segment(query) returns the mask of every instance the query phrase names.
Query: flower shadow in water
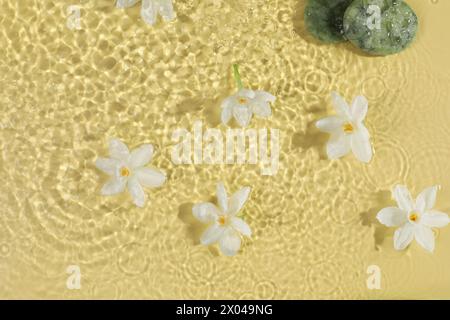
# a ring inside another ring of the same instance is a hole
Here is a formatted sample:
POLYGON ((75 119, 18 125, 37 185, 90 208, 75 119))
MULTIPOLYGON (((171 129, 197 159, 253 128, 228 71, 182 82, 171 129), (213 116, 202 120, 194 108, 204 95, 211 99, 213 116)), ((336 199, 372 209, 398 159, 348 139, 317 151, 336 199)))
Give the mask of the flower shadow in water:
MULTIPOLYGON (((201 245, 200 239, 207 227, 195 218, 192 212, 192 209, 195 203, 185 203, 180 205, 178 217, 182 222, 186 224, 187 228, 187 235, 192 241, 193 245, 201 245)), ((214 256, 219 256, 220 254, 218 249, 214 246, 207 246, 210 253, 214 256)), ((215 203, 216 198, 213 197, 206 202, 215 203)))
POLYGON ((195 98, 187 97, 178 103, 173 109, 172 113, 175 117, 178 122, 181 122, 185 117, 187 113, 194 115, 193 119, 203 120, 206 125, 213 128, 218 127, 221 123, 221 114, 220 101, 217 99, 209 99, 195 98))
POLYGON ((208 126, 214 128, 220 126, 221 122, 221 112, 222 108, 220 106, 221 100, 215 99, 210 99, 203 102, 203 118, 208 126))
POLYGON ((384 208, 395 205, 392 203, 391 193, 388 189, 383 191, 380 191, 375 194, 376 207, 372 208, 367 211, 360 214, 361 220, 363 226, 374 226, 374 231, 375 249, 377 250, 383 244, 385 239, 391 236, 393 236, 394 230, 393 228, 389 228, 383 225, 377 220, 376 216, 379 211, 384 208))
POLYGON ((192 240, 195 245, 200 244, 199 240, 201 236, 204 231, 204 225, 202 224, 193 216, 192 209, 194 205, 193 203, 185 203, 181 205, 180 204, 178 217, 182 221, 187 225, 187 233, 188 237, 192 240))
POLYGON ((301 148, 305 150, 312 148, 316 148, 320 156, 320 159, 324 160, 328 159, 326 152, 326 144, 329 139, 329 134, 324 133, 318 130, 315 125, 316 121, 314 121, 309 123, 307 129, 305 133, 294 133, 291 138, 291 148, 294 149, 301 148))

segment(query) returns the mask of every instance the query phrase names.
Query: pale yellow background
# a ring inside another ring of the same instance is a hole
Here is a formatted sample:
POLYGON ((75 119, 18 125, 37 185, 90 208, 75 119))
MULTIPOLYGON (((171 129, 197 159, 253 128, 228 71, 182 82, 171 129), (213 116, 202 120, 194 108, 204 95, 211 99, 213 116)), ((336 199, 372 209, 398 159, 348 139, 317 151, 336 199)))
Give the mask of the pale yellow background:
POLYGON ((420 29, 414 46, 399 55, 375 58, 364 56, 348 44, 321 45, 306 35, 303 24, 304 0, 173 0, 178 17, 174 22, 148 26, 139 17, 139 6, 125 10, 115 9, 113 0, 77 1, 0 0, 0 106, 1 110, 0 151, 0 298, 274 298, 283 299, 324 298, 450 298, 450 226, 436 231, 437 243, 434 255, 415 244, 400 254, 393 249, 392 230, 382 227, 374 218, 379 209, 394 204, 389 193, 395 183, 406 183, 415 195, 429 185, 441 184, 436 208, 450 213, 450 46, 448 41, 450 5, 448 0, 407 0, 419 15, 420 29), (279 128, 281 132, 280 170, 276 176, 262 176, 257 166, 175 166, 171 161, 172 131, 183 126, 190 129, 195 120, 203 120, 206 127, 226 128, 219 124, 220 101, 235 90, 230 65, 239 62, 244 83, 251 88, 268 90, 278 97, 269 120, 253 119, 251 128, 279 128), (93 166, 97 156, 108 156, 107 140, 117 136, 133 148, 143 143, 153 143, 157 152, 151 164, 168 172, 168 182, 160 189, 147 190, 150 199, 143 210, 133 206, 129 196, 101 197, 98 192, 107 177, 93 166), (223 257, 215 247, 207 248, 197 243, 203 228, 190 216, 192 203, 214 199, 216 181, 223 180, 230 192, 247 185, 254 189, 243 213, 255 235, 246 241, 238 257, 223 257), (375 157, 369 165, 360 164, 351 156, 338 161, 328 161, 323 150, 328 136, 315 130, 314 121, 333 112, 328 95, 334 89, 349 99, 358 94, 366 95, 370 103, 366 123, 372 135, 375 157), (82 274, 82 290, 66 289, 66 267, 79 264, 82 274), (382 290, 367 290, 367 266, 377 264, 382 270, 382 290), (66 8, 73 3, 81 7, 81 31, 66 28, 66 8))

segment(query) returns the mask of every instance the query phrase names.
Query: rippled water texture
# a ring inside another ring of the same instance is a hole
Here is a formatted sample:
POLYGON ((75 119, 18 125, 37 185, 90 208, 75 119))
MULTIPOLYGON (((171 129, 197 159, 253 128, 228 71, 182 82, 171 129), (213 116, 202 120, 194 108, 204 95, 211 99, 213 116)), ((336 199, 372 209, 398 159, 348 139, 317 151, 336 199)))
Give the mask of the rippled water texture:
POLYGON ((419 16, 421 24, 417 40, 410 49, 398 55, 378 58, 364 56, 348 44, 322 45, 306 34, 303 23, 304 0, 173 0, 178 17, 174 22, 148 26, 140 19, 138 6, 125 10, 115 9, 113 0, 79 1, 0 0, 0 140, 1 200, 0 221, 0 298, 225 298, 450 298, 450 227, 437 231, 437 249, 432 256, 415 244, 400 254, 393 249, 392 232, 374 221, 377 210, 393 204, 389 192, 394 183, 405 183, 416 193, 433 184, 442 185, 436 208, 450 213, 450 45, 444 41, 449 28, 450 0, 407 0, 419 16), (203 120, 205 126, 225 129, 219 125, 220 101, 234 90, 230 64, 240 63, 244 84, 274 93, 278 99, 268 120, 253 119, 251 128, 280 128, 280 170, 276 176, 262 176, 257 166, 244 165, 212 166, 174 165, 171 160, 172 132, 179 127, 191 128, 195 120, 203 120), (135 208, 128 195, 101 197, 98 192, 107 178, 93 166, 97 156, 107 156, 107 139, 115 135, 132 147, 153 142, 157 154, 151 164, 168 172, 168 182, 163 188, 148 190, 149 201, 144 209, 135 208), (232 259, 222 256, 215 247, 203 247, 197 242, 202 229, 191 217, 191 204, 215 197, 215 183, 222 179, 232 192, 245 185, 254 187, 244 213, 255 234, 244 242, 241 253, 232 259), (369 165, 360 164, 352 157, 328 162, 323 151, 327 136, 314 129, 313 122, 332 111, 328 96, 334 89, 350 100, 356 94, 365 94, 371 102, 366 123, 373 137, 375 157, 369 165), (367 269, 371 264, 380 266, 382 274, 381 290, 367 290, 367 269), (80 291, 66 289, 67 266, 78 265, 82 274, 80 291), (71 30, 66 26, 68 5, 81 7, 81 30, 71 30))

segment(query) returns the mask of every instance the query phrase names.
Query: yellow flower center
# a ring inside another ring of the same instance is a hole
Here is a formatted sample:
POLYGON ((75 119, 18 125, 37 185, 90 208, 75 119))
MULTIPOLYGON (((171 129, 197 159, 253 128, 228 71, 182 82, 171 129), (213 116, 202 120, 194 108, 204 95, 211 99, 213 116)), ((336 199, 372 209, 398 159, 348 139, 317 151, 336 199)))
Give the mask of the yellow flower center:
POLYGON ((345 123, 342 127, 344 132, 348 134, 352 133, 354 130, 354 128, 352 124, 350 123, 345 123))
POLYGON ((409 220, 412 222, 418 222, 419 218, 419 214, 415 212, 411 212, 409 215, 409 220))
POLYGON ((128 177, 130 173, 129 169, 126 167, 122 167, 120 170, 120 175, 123 177, 128 177))
POLYGON ((223 216, 219 216, 218 219, 218 223, 221 225, 225 225, 226 223, 226 217, 222 215, 223 216))
POLYGON ((246 98, 242 97, 241 96, 238 100, 239 104, 243 105, 247 103, 248 100, 246 98))

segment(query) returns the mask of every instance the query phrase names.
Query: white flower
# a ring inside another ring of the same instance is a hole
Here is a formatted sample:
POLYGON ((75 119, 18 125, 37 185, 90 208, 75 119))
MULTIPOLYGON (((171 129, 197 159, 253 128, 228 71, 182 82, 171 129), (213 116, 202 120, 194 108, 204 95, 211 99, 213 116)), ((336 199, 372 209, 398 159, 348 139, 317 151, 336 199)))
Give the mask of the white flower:
POLYGON ((101 191, 101 195, 114 195, 122 192, 127 188, 133 199, 135 204, 140 207, 144 206, 146 198, 143 187, 158 187, 164 184, 166 180, 166 175, 159 171, 145 167, 143 167, 151 161, 153 154, 153 146, 150 144, 145 144, 130 152, 126 145, 118 139, 110 139, 109 148, 111 158, 98 158, 95 166, 112 177, 103 187, 101 191))
POLYGON ((316 122, 316 127, 319 129, 332 135, 327 145, 327 154, 330 159, 337 159, 347 154, 352 151, 358 160, 367 163, 372 159, 372 150, 369 133, 363 122, 368 110, 368 102, 366 98, 362 96, 358 96, 353 100, 351 108, 337 92, 332 92, 331 96, 334 107, 338 115, 327 117, 316 122))
POLYGON ((231 118, 233 116, 241 127, 246 127, 249 123, 253 115, 265 118, 271 116, 271 110, 270 103, 273 103, 276 99, 274 96, 267 92, 263 91, 256 91, 245 89, 240 89, 236 94, 225 99, 221 105, 222 109, 221 119, 223 124, 227 124, 231 118))
POLYGON ((211 224, 202 236, 200 241, 204 245, 209 245, 218 242, 221 250, 226 256, 232 256, 236 254, 240 248, 241 242, 240 234, 251 237, 251 230, 247 223, 243 220, 237 217, 238 214, 246 202, 251 190, 249 187, 245 187, 236 192, 229 199, 223 183, 217 183, 217 196, 219 208, 209 202, 197 204, 193 207, 193 215, 201 222, 211 224))
MULTIPOLYGON (((142 0, 141 15, 143 19, 147 24, 154 25, 157 19, 157 15, 159 12, 165 21, 172 21, 175 17, 175 13, 173 7, 172 0, 142 0)), ((117 0, 116 7, 121 8, 127 8, 132 6, 136 4, 140 0, 117 0)))
POLYGON ((388 207, 381 210, 377 215, 377 219, 383 224, 389 227, 399 227, 394 234, 394 247, 398 250, 402 250, 408 246, 414 238, 422 247, 431 252, 434 250, 435 244, 434 234, 431 228, 436 227, 445 227, 450 221, 448 215, 432 209, 435 203, 438 187, 434 186, 426 189, 419 194, 415 202, 413 201, 409 192, 405 186, 397 185, 393 191, 393 196, 397 203, 398 207, 388 207))

